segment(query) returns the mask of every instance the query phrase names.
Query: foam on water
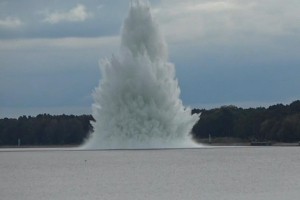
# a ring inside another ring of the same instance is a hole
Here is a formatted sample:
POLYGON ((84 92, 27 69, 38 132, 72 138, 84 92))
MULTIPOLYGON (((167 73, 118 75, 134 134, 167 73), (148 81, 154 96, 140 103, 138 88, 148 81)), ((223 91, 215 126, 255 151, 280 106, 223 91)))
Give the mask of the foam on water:
POLYGON ((97 122, 93 123, 94 131, 83 147, 88 148, 110 149, 131 148, 163 148, 196 147, 189 134, 193 126, 200 117, 197 115, 191 115, 191 109, 184 107, 180 98, 180 90, 178 86, 178 82, 175 76, 175 70, 174 65, 168 62, 168 52, 166 43, 159 30, 157 25, 152 16, 149 4, 138 0, 131 3, 128 15, 123 24, 121 42, 119 55, 102 61, 101 66, 102 77, 98 86, 93 93, 94 102, 93 107, 93 116, 97 122))

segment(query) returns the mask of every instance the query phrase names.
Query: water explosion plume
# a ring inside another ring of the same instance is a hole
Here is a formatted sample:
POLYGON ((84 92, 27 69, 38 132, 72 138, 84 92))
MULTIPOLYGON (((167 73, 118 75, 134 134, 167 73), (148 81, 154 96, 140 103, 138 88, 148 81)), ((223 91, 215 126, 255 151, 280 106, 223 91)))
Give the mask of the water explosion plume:
POLYGON ((166 43, 160 32, 156 23, 152 17, 149 4, 142 1, 134 1, 130 6, 129 13, 123 24, 120 52, 120 56, 114 56, 109 60, 102 61, 101 66, 102 78, 93 95, 95 103, 93 105, 93 116, 97 122, 93 123, 94 131, 85 145, 86 148, 112 149, 135 148, 157 148, 190 147, 195 144, 192 141, 189 134, 193 126, 200 117, 197 115, 191 115, 191 110, 184 107, 179 97, 180 93, 177 80, 175 77, 175 70, 174 65, 168 62, 168 52, 166 43))

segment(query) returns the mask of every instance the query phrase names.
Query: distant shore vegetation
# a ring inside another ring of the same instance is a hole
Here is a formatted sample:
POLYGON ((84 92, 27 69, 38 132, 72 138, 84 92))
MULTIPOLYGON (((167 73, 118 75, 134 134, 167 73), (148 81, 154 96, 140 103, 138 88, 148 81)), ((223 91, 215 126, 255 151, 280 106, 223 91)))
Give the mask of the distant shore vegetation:
POLYGON ((267 108, 262 107, 245 109, 230 105, 208 110, 202 109, 193 109, 192 113, 201 113, 200 119, 193 128, 193 137, 197 140, 210 137, 215 138, 236 138, 242 141, 260 141, 283 142, 287 143, 298 142, 300 141, 300 101, 297 100, 288 105, 279 104, 271 106, 267 108))
MULTIPOLYGON (((300 101, 298 100, 288 105, 279 104, 273 105, 267 108, 262 107, 242 109, 232 105, 207 110, 205 109, 193 109, 191 113, 201 113, 200 120, 194 126, 191 133, 193 138, 197 141, 203 141, 203 139, 214 138, 214 142, 219 138, 234 138, 240 141, 265 141, 291 143, 300 141, 300 101)), ((90 115, 82 115, 78 116, 72 115, 57 115, 41 114, 34 117, 30 116, 21 116, 17 119, 11 118, 4 118, 0 119, 0 146, 50 146, 81 145, 84 141, 93 130, 91 123, 95 119, 90 115)))

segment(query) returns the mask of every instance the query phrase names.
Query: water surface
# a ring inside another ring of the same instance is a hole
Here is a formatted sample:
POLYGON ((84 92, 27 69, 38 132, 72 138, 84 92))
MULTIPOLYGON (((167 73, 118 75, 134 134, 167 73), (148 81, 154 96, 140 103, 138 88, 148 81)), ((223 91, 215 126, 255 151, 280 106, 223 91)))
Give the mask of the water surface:
POLYGON ((128 150, 106 151, 77 151, 65 149, 61 150, 57 149, 53 150, 44 149, 38 150, 29 149, 25 151, 0 151, 0 189, 1 199, 10 200, 40 200, 44 199, 59 200, 74 200, 85 199, 89 200, 100 199, 114 200, 123 199, 151 199, 180 200, 184 199, 225 200, 280 200, 299 199, 300 193, 300 147, 268 147, 252 148, 214 148, 159 150, 128 150))

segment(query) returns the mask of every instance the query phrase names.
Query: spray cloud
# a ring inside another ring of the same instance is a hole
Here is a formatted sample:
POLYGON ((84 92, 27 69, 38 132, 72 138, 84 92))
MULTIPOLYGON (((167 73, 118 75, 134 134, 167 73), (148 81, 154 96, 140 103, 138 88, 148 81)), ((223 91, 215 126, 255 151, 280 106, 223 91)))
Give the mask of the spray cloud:
POLYGON ((191 110, 184 107, 180 98, 180 90, 178 86, 178 82, 175 76, 175 70, 174 65, 168 62, 168 52, 166 43, 159 30, 157 25, 152 16, 149 4, 139 0, 131 2, 129 13, 123 24, 119 56, 114 56, 109 60, 103 60, 101 64, 102 79, 93 94, 94 99, 93 110, 93 116, 97 122, 93 123, 94 130, 84 148, 110 149, 137 148, 157 148, 190 147, 197 145, 191 141, 189 134, 193 126, 200 117, 197 115, 191 115, 191 110))

